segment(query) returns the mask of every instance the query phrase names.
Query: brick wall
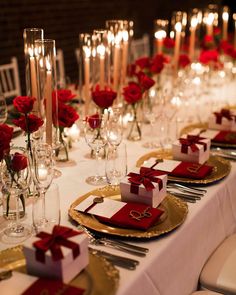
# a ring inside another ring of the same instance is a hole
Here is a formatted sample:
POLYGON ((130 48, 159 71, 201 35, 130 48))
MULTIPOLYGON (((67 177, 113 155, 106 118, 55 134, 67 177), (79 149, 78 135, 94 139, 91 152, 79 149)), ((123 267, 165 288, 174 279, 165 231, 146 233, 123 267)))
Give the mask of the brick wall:
POLYGON ((78 47, 78 37, 79 33, 103 27, 106 19, 133 19, 135 23, 135 36, 138 37, 146 32, 151 33, 152 29, 153 20, 158 17, 170 17, 171 11, 180 9, 183 10, 192 7, 201 7, 201 4, 205 5, 210 1, 202 0, 182 0, 176 1, 154 0, 55 0, 0 0, 0 64, 5 63, 10 61, 11 56, 17 56, 20 70, 20 76, 23 92, 25 88, 24 73, 23 34, 23 29, 27 27, 42 27, 45 31, 45 37, 55 39, 57 48, 61 48, 64 52, 66 75, 70 77, 75 82, 77 78, 77 64, 74 52, 75 48, 78 47))

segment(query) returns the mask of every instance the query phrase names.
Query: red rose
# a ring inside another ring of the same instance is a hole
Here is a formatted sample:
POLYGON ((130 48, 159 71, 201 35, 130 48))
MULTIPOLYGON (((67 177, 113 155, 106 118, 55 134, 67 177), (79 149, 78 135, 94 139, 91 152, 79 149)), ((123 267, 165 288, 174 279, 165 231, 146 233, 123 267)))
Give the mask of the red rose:
POLYGON ((13 171, 18 172, 26 168, 28 165, 27 157, 24 155, 16 152, 13 157, 11 163, 11 167, 13 171))
POLYGON ((164 37, 163 44, 165 48, 170 49, 174 48, 175 44, 175 40, 169 37, 166 37, 165 39, 164 37))
POLYGON ((184 68, 190 64, 190 60, 188 56, 189 55, 183 54, 182 53, 179 57, 179 63, 180 67, 184 68))
POLYGON ((79 119, 79 115, 77 113, 74 108, 61 102, 59 102, 58 105, 58 123, 60 127, 66 127, 68 128, 72 126, 77 119, 79 119))
POLYGON ((203 49, 207 49, 214 48, 215 46, 215 42, 213 36, 209 35, 205 35, 202 42, 202 47, 203 49))
POLYGON ((5 151, 9 150, 10 146, 10 142, 12 138, 13 134, 13 128, 8 126, 9 125, 4 124, 0 124, 0 160, 2 160, 4 155, 5 151))
POLYGON ((65 89, 62 89, 54 91, 52 93, 52 99, 55 100, 56 100, 56 93, 57 95, 58 101, 63 102, 64 102, 64 103, 69 101, 75 97, 76 95, 71 92, 71 90, 65 89))
POLYGON ((152 60, 150 68, 150 71, 157 74, 161 72, 164 67, 164 64, 168 62, 167 58, 162 54, 157 54, 152 60))
POLYGON ((94 91, 92 91, 92 98, 96 105, 99 107, 103 109, 108 108, 111 106, 112 106, 113 102, 117 95, 117 93, 112 90, 107 88, 103 90, 100 90, 99 86, 97 85, 94 91))
POLYGON ((218 62, 218 57, 219 55, 217 50, 205 50, 201 52, 199 57, 199 61, 204 64, 207 64, 211 62, 218 62))
POLYGON ((213 34, 216 35, 220 35, 221 33, 221 29, 218 27, 214 27, 213 30, 213 34))
POLYGON ((97 113, 93 115, 92 115, 88 117, 87 116, 87 121, 89 124, 90 128, 95 129, 95 128, 99 128, 101 125, 101 120, 98 113, 97 113))
POLYGON ((150 58, 148 57, 142 57, 138 59, 135 61, 135 64, 141 68, 141 70, 145 69, 149 69, 150 65, 150 58))
POLYGON ((144 73, 140 71, 135 75, 137 75, 140 86, 144 89, 142 90, 147 90, 151 88, 155 83, 155 81, 144 73))
POLYGON ((138 84, 134 82, 130 82, 127 87, 124 87, 123 90, 124 91, 123 93, 125 101, 130 104, 133 104, 140 100, 142 97, 142 93, 141 88, 138 84))
POLYGON ((18 110, 18 112, 26 114, 32 111, 34 103, 36 99, 34 97, 24 96, 19 96, 15 98, 14 97, 13 103, 14 107, 18 110))
POLYGON ((44 123, 43 120, 35 115, 31 114, 29 114, 27 118, 27 125, 26 122, 26 118, 23 116, 22 116, 18 119, 14 119, 13 122, 16 126, 20 127, 23 131, 27 132, 32 133, 38 130, 43 124, 44 123))

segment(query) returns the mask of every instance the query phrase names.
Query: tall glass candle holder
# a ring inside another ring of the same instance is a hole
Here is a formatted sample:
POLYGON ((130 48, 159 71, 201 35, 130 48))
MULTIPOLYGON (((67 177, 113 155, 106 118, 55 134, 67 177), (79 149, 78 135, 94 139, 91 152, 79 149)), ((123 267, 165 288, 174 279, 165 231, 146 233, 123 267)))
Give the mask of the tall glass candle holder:
POLYGON ((223 8, 222 15, 222 39, 226 41, 227 41, 228 37, 228 29, 229 13, 229 8, 228 6, 224 6, 223 8))
POLYGON ((89 115, 88 114, 88 110, 91 99, 91 93, 90 89, 91 89, 93 73, 95 74, 97 72, 92 67, 94 63, 93 64, 93 59, 96 59, 96 55, 95 40, 94 35, 90 33, 81 33, 79 36, 80 61, 80 72, 81 94, 85 104, 84 113, 85 116, 89 115))
POLYGON ((236 13, 233 14, 234 29, 234 49, 236 49, 236 13))
POLYGON ((207 8, 205 9, 203 18, 203 22, 205 26, 205 34, 209 36, 213 36, 214 28, 218 26, 218 6, 215 4, 209 4, 207 8))
POLYGON ((106 86, 110 86, 110 62, 109 58, 110 56, 110 52, 108 44, 108 31, 106 30, 94 30, 94 34, 96 53, 96 58, 93 58, 94 66, 96 70, 96 75, 93 76, 93 86, 98 85, 100 89, 100 90, 104 90, 106 86))
POLYGON ((161 54, 163 50, 163 42, 167 35, 168 28, 169 22, 168 20, 164 19, 156 19, 154 22, 154 31, 155 43, 154 48, 155 46, 155 51, 157 54, 161 54))
POLYGON ((44 114, 45 120, 46 143, 54 147, 58 146, 58 110, 57 91, 56 58, 56 53, 55 40, 49 39, 44 39, 42 40, 36 40, 35 45, 37 64, 38 77, 39 93, 41 105, 41 113, 44 114))
POLYGON ((189 57, 191 61, 193 61, 195 60, 196 50, 196 46, 197 32, 199 25, 199 13, 198 9, 193 9, 189 16, 189 57))
POLYGON ((26 95, 28 96, 35 97, 36 99, 36 103, 35 101, 33 112, 37 115, 39 115, 39 101, 37 85, 37 74, 38 76, 36 64, 35 47, 35 43, 34 45, 35 40, 42 40, 44 34, 43 29, 39 28, 25 28, 23 34, 24 43, 25 63, 25 68, 26 90, 26 95))
POLYGON ((123 20, 110 20, 106 21, 106 27, 109 31, 108 36, 108 40, 110 49, 111 67, 110 65, 111 75, 112 87, 114 91, 118 92, 120 83, 121 63, 121 54, 122 46, 121 48, 122 40, 123 20))

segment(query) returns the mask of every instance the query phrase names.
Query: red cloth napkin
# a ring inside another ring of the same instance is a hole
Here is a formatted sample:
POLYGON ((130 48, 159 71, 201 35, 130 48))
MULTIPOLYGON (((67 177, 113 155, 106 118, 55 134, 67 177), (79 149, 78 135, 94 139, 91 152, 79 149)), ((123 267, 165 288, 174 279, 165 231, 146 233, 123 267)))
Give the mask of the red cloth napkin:
POLYGON ((232 131, 220 131, 212 140, 212 142, 220 143, 231 144, 236 144, 236 132, 232 131))
POLYGON ((142 230, 146 230, 152 226, 156 223, 163 212, 163 211, 156 208, 153 208, 147 205, 139 203, 129 202, 110 218, 108 218, 97 216, 98 220, 102 222, 106 223, 120 227, 127 228, 133 228, 142 230))
POLYGON ((48 279, 40 278, 31 285, 26 291, 21 294, 24 295, 30 295, 35 294, 33 295, 48 294, 54 294, 73 295, 81 295, 84 293, 84 289, 81 289, 77 287, 67 285, 62 282, 63 281, 57 280, 52 280, 48 279))
MULTIPOLYGON (((203 179, 211 173, 213 169, 213 167, 208 165, 202 164, 203 165, 199 164, 190 162, 182 162, 171 172, 166 172, 168 175, 176 177, 188 178, 195 179, 203 179)), ((158 165, 153 168, 157 170, 158 170, 158 165)))

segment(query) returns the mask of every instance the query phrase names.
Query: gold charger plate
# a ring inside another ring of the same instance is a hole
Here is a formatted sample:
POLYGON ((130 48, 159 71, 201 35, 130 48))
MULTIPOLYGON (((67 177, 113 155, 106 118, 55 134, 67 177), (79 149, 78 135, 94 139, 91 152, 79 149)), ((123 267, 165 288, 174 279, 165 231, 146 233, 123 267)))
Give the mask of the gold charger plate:
MULTIPOLYGON (((119 271, 110 263, 104 258, 98 255, 95 255, 96 251, 91 250, 89 255, 89 265, 76 277, 72 280, 69 284, 73 286, 85 289, 84 295, 114 295, 117 289, 119 281, 119 271)), ((0 267, 9 270, 14 270, 26 273, 26 268, 25 266, 26 262, 22 250, 22 246, 18 246, 6 249, 0 252, 0 267)))
MULTIPOLYGON (((203 179, 194 179, 168 176, 168 180, 182 183, 197 184, 210 184, 220 180, 226 176, 230 173, 231 167, 230 161, 227 160, 217 156, 210 156, 209 160, 206 163, 214 167, 213 170, 210 175, 207 176, 203 179)), ((151 158, 164 159, 172 159, 172 151, 170 150, 157 150, 159 151, 154 151, 147 154, 138 159, 137 163, 136 161, 136 166, 139 167, 146 161, 147 161, 151 158)))
POLYGON ((69 213, 70 217, 77 222, 82 225, 88 228, 101 233, 108 234, 116 236, 132 238, 143 238, 141 239, 156 237, 169 232, 173 230, 183 223, 187 215, 188 209, 187 204, 183 201, 169 194, 166 197, 159 208, 164 210, 164 212, 157 223, 146 231, 135 229, 131 229, 121 228, 105 224, 97 220, 95 216, 83 213, 78 211, 74 209, 77 205, 89 196, 94 195, 101 196, 105 198, 109 198, 119 200, 121 199, 119 186, 105 186, 105 187, 98 189, 92 191, 80 197, 70 206, 69 213))
MULTIPOLYGON (((181 130, 180 135, 187 134, 194 130, 198 128, 204 130, 208 129, 208 124, 206 123, 195 123, 197 124, 192 124, 185 127, 181 130)), ((218 147, 227 148, 231 148, 235 149, 236 148, 236 144, 234 144, 211 142, 211 146, 218 147)))

